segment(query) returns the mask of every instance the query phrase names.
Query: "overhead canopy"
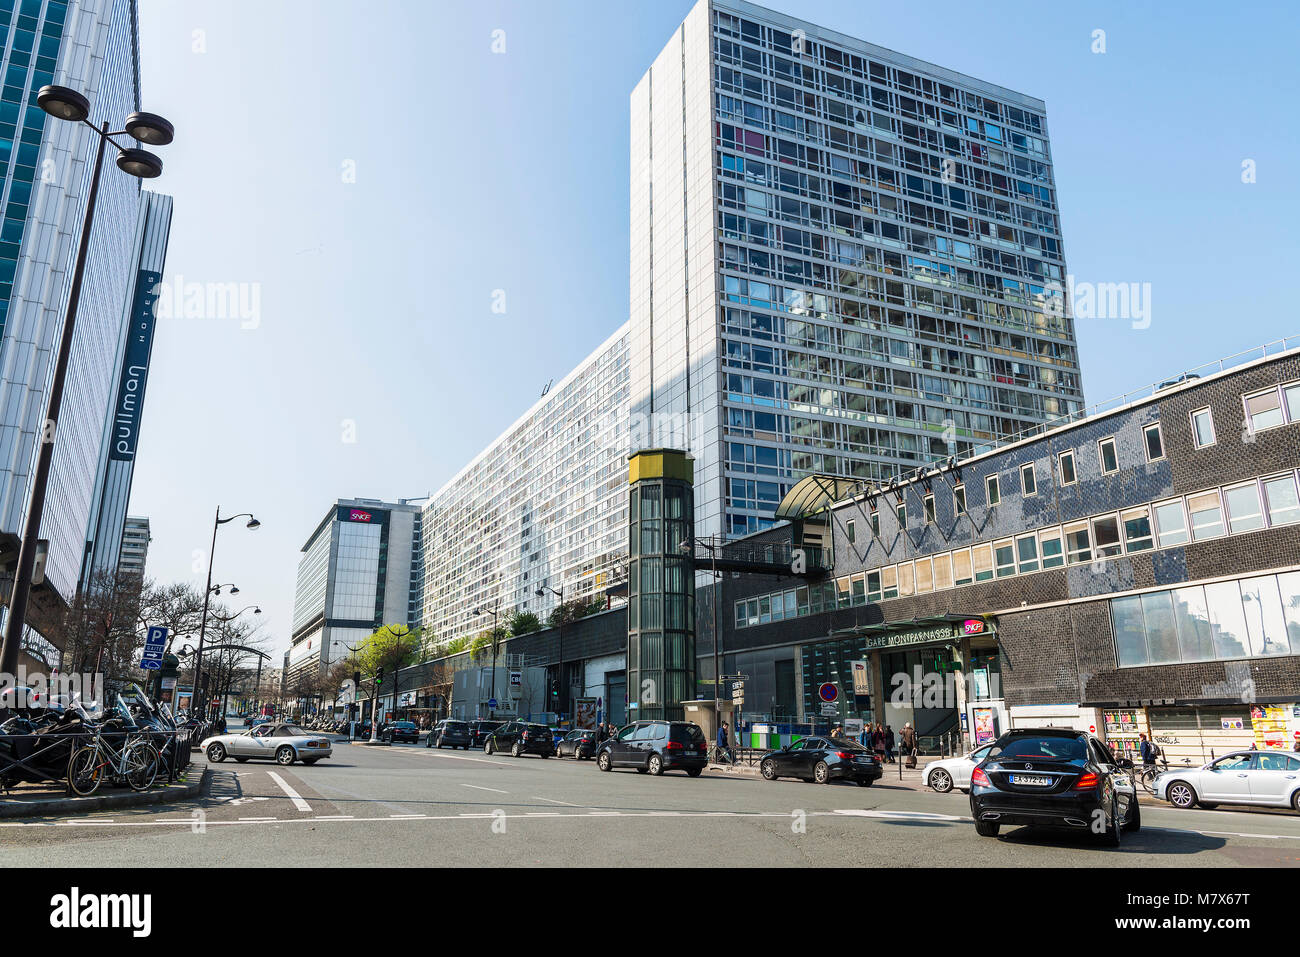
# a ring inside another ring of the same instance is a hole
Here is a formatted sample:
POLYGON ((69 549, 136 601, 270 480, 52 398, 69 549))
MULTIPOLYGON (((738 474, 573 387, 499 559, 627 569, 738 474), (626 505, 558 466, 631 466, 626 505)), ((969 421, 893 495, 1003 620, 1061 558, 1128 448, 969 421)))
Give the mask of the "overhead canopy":
POLYGON ((860 481, 815 473, 807 476, 794 485, 775 510, 775 519, 795 520, 807 518, 823 511, 835 502, 847 499, 861 487, 860 481))

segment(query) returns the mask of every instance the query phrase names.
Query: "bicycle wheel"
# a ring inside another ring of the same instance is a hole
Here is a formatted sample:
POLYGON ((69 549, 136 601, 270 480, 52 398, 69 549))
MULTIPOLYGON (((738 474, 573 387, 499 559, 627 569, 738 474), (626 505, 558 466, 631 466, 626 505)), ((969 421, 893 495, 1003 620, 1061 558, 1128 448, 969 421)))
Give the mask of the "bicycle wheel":
POLYGON ((142 791, 151 787, 158 773, 160 759, 156 748, 149 742, 135 742, 124 749, 122 765, 126 781, 133 790, 142 791))
POLYGON ((84 746, 75 750, 70 757, 68 772, 68 783, 73 792, 80 796, 89 796, 95 793, 102 782, 105 764, 101 761, 97 747, 84 746))

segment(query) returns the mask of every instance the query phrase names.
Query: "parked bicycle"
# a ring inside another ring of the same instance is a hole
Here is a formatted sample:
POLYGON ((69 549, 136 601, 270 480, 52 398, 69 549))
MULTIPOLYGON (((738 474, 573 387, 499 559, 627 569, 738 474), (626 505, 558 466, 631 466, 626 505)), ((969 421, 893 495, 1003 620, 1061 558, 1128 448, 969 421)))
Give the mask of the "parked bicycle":
POLYGON ((94 735, 91 743, 75 750, 70 758, 68 768, 68 783, 73 792, 80 796, 90 796, 96 792, 105 779, 111 779, 115 782, 124 782, 134 790, 143 791, 151 787, 158 774, 161 760, 158 750, 144 734, 121 732, 125 739, 119 750, 108 740, 104 728, 94 735))
MULTIPOLYGON (((1154 782, 1157 777, 1169 769, 1169 762, 1163 755, 1158 758, 1154 764, 1141 766, 1134 772, 1138 784, 1150 794, 1154 794, 1154 782)), ((1183 757, 1182 762, 1182 767, 1191 767, 1192 763, 1190 758, 1183 757)))

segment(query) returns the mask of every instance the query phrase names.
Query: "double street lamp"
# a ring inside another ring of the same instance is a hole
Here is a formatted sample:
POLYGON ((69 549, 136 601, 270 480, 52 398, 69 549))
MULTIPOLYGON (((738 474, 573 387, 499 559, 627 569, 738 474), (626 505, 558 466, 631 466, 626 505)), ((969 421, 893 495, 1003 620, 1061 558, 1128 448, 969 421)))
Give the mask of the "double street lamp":
POLYGON ((195 702, 199 691, 199 672, 205 639, 210 600, 211 596, 215 593, 219 594, 222 587, 231 587, 231 594, 238 594, 238 589, 233 585, 225 586, 220 584, 214 587, 212 583, 212 574, 217 532, 221 526, 241 517, 247 517, 246 527, 251 530, 259 528, 261 523, 250 513, 241 513, 224 518, 220 514, 220 507, 218 506, 215 514, 203 609, 200 626, 199 642, 196 654, 194 684, 195 702))
POLYGON ((55 363, 23 530, 0 654, 0 673, 16 673, 29 600, 60 409, 72 345, 104 155, 108 143, 117 150, 116 165, 127 174, 144 179, 158 177, 162 171, 162 161, 156 155, 139 148, 122 146, 112 137, 129 136, 146 145, 162 146, 171 143, 175 134, 171 122, 155 114, 135 111, 126 118, 123 130, 111 132, 107 121, 100 128, 89 122, 90 102, 81 93, 66 87, 46 85, 37 92, 37 104, 55 119, 85 124, 99 139, 60 341, 55 363))

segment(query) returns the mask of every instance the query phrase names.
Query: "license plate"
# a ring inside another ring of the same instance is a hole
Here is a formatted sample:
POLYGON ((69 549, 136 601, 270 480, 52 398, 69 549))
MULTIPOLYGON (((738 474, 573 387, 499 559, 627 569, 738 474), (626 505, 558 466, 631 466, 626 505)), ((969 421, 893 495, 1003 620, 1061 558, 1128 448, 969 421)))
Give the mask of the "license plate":
POLYGON ((856 763, 863 764, 869 764, 873 763, 873 759, 866 757, 858 757, 854 759, 856 763))
POLYGON ((1021 785, 1044 786, 1050 786, 1052 783, 1052 778, 1048 776, 1018 774, 1014 774, 1010 776, 1011 783, 1021 785))
POLYGON ((699 752, 696 750, 685 750, 683 754, 690 756, 696 756, 699 752))

